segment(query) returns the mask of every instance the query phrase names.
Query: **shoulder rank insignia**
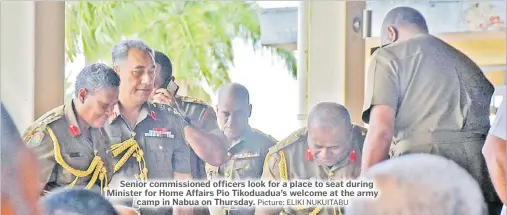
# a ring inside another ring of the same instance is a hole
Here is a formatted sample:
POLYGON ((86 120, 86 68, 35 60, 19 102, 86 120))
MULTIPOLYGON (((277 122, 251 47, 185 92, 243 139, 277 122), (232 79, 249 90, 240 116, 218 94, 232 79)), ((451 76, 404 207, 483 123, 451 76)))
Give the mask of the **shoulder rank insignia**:
POLYGON ((41 145, 42 141, 44 137, 44 133, 41 131, 34 133, 31 137, 28 142, 29 145, 33 146, 37 146, 41 145))
POLYGON ((269 168, 273 169, 273 167, 274 169, 277 162, 278 162, 278 158, 277 157, 279 156, 271 156, 269 160, 268 161, 269 168))

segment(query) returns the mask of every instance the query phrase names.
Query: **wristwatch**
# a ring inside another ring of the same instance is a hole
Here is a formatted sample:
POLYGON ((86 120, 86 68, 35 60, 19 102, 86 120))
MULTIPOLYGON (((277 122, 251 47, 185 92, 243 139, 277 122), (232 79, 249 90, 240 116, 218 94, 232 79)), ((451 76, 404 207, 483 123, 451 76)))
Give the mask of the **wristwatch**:
POLYGON ((188 116, 184 116, 183 119, 184 126, 188 126, 192 124, 192 122, 191 120, 188 116))

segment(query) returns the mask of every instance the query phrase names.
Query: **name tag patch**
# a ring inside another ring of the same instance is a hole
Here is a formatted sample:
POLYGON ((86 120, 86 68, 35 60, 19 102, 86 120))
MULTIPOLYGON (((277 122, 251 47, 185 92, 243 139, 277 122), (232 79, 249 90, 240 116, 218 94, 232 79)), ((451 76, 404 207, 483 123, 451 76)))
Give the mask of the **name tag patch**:
POLYGON ((154 128, 148 131, 148 133, 145 133, 145 136, 148 137, 161 137, 174 139, 174 135, 166 128, 154 128))
POLYGON ((236 159, 249 158, 258 157, 259 155, 259 153, 243 153, 241 154, 236 154, 232 156, 232 159, 236 159))

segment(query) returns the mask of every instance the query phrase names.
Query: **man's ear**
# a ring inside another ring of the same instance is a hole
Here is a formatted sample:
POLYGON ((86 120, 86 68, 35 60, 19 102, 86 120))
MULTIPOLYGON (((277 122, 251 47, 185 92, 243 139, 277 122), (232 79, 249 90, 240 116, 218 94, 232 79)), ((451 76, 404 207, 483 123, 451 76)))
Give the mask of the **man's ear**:
POLYGON ((389 38, 391 42, 396 42, 394 41, 398 40, 398 36, 399 37, 398 33, 396 29, 390 25, 389 25, 387 30, 388 32, 388 38, 389 38))
POLYGON ((249 113, 248 117, 250 117, 252 113, 252 104, 250 104, 249 107, 249 113))
POLYGON ((114 65, 116 66, 113 66, 113 70, 119 75, 120 71, 120 69, 118 65, 114 65))
POLYGON ((79 90, 77 95, 77 99, 78 99, 80 103, 84 103, 85 100, 89 94, 88 90, 83 88, 82 88, 80 89, 79 90))

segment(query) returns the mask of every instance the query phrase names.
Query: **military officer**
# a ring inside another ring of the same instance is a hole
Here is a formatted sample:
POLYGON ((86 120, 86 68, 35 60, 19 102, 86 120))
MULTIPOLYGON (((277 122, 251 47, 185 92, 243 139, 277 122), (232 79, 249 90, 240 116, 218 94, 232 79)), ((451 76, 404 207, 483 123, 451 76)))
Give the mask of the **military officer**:
MULTIPOLYGON (((270 147, 276 144, 276 140, 270 136, 250 127, 248 120, 251 114, 252 107, 249 101, 249 94, 247 89, 242 85, 234 83, 224 85, 219 91, 218 98, 218 108, 217 106, 219 124, 223 132, 229 141, 228 160, 226 163, 218 167, 208 165, 206 170, 208 175, 208 179, 213 180, 219 179, 234 180, 257 179, 261 177, 263 165, 266 156, 270 147)), ((227 214, 254 214, 254 209, 239 209, 232 207, 216 208, 210 209, 212 215, 227 214)))
POLYGON ((5 215, 15 215, 19 214, 34 215, 41 215, 38 203, 42 189, 38 182, 38 169, 37 160, 33 153, 25 146, 13 121, 3 104, 1 104, 0 135, 0 204, 0 214, 5 215))
POLYGON ((364 169, 384 160, 390 149, 391 158, 410 153, 426 153, 439 154, 456 162, 469 171, 481 186, 492 214, 498 214, 501 204, 495 193, 487 172, 485 161, 480 153, 490 126, 489 117, 489 105, 494 89, 481 70, 473 61, 452 46, 429 34, 425 19, 417 10, 409 7, 397 7, 388 12, 382 24, 381 38, 383 47, 377 50, 372 57, 367 77, 366 91, 362 119, 369 124, 370 129, 366 138, 362 165, 364 169))
POLYGON ((77 76, 75 86, 75 98, 67 103, 48 112, 35 121, 26 131, 24 138, 29 147, 33 149, 39 161, 41 174, 39 179, 45 186, 44 191, 49 192, 56 188, 61 187, 85 186, 87 188, 100 188, 101 192, 106 188, 113 174, 111 153, 106 153, 109 145, 109 139, 105 132, 103 127, 112 109, 117 102, 120 80, 118 76, 113 69, 104 64, 96 63, 85 67, 77 76))
MULTIPOLYGON (((153 57, 153 50, 144 42, 137 40, 124 40, 113 46, 112 57, 115 71, 119 74, 121 80, 118 106, 113 109, 113 113, 105 127, 113 145, 111 149, 116 162, 114 168, 115 174, 112 182, 113 186, 118 186, 121 180, 148 180, 152 179, 161 180, 168 180, 172 179, 183 180, 191 179, 189 155, 190 151, 187 143, 193 148, 206 148, 213 145, 220 145, 220 139, 214 135, 203 131, 195 127, 193 122, 181 114, 178 110, 162 104, 155 104, 148 101, 154 86, 154 75, 156 67, 153 57)), ((166 208, 151 209, 141 210, 141 214, 171 214, 173 210, 166 208)), ((215 151, 204 152, 220 160, 211 160, 219 163, 225 156, 225 149, 221 151, 218 146, 215 151)), ((184 207, 175 209, 175 214, 184 213, 191 213, 191 209, 184 207)), ((121 203, 131 206, 133 201, 121 203)))
MULTIPOLYGON (((169 58, 163 53, 155 50, 155 60, 157 67, 155 73, 154 90, 152 94, 152 101, 161 104, 166 104, 175 107, 179 107, 183 111, 185 116, 189 117, 191 121, 196 122, 195 124, 205 131, 209 132, 213 132, 218 130, 216 114, 212 107, 200 100, 186 96, 177 95, 177 90, 172 73, 172 64, 169 58), (167 89, 172 89, 172 93, 167 89), (172 98, 176 98, 174 102, 172 98)), ((191 158, 190 156, 192 178, 201 180, 206 179, 205 166, 205 161, 212 161, 213 158, 201 153, 202 159, 197 155, 195 151, 191 148, 191 158)))
MULTIPOLYGON (((264 180, 337 180, 354 179, 360 175, 360 166, 361 152, 365 135, 366 135, 366 129, 360 126, 351 124, 350 116, 347 110, 344 106, 330 102, 323 102, 316 105, 309 114, 307 127, 300 129, 270 149, 264 168, 262 178, 264 180)), ((313 208, 304 207, 283 208, 257 208, 256 215, 290 214, 335 215, 342 214, 342 209, 338 207, 329 207, 317 206, 313 208)))

